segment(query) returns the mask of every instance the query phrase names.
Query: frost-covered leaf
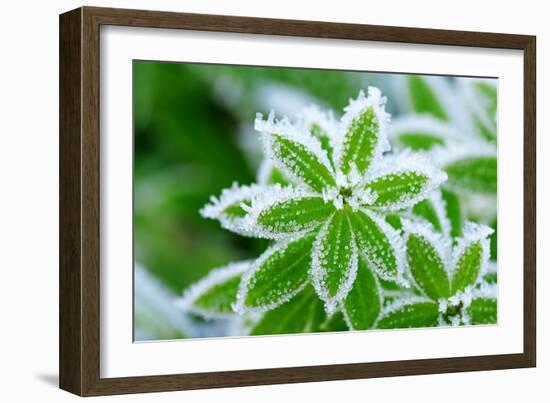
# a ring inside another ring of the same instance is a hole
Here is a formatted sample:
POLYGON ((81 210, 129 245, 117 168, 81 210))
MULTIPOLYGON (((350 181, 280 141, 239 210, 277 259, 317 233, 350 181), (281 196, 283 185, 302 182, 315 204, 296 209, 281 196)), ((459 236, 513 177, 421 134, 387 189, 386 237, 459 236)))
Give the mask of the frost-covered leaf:
POLYGON ((399 230, 402 228, 401 218, 399 214, 387 214, 385 217, 386 222, 391 225, 394 229, 399 230))
POLYGON ((334 151, 331 139, 327 132, 322 129, 319 125, 313 124, 310 128, 311 135, 318 139, 321 145, 322 149, 326 151, 329 161, 334 168, 333 159, 333 155, 334 151))
POLYGON ((378 283, 376 278, 366 262, 363 258, 359 258, 358 264, 357 275, 352 287, 342 304, 342 309, 347 323, 350 329, 355 330, 363 330, 371 328, 379 315, 382 301, 378 283))
POLYGON ((281 242, 269 248, 253 263, 251 268, 243 274, 234 308, 239 314, 248 311, 264 311, 272 309, 287 301, 304 288, 308 279, 308 273, 311 263, 311 249, 315 234, 309 234, 295 240, 281 242))
POLYGON ((372 212, 359 210, 354 212, 350 212, 348 216, 360 254, 363 254, 371 267, 375 270, 378 275, 384 279, 398 279, 404 267, 404 246, 401 238, 397 230, 394 229, 383 219, 372 212))
POLYGON ((398 292, 403 291, 403 286, 397 282, 392 280, 388 280, 380 278, 379 283, 384 293, 389 292, 398 292))
POLYGON ((435 80, 429 80, 425 77, 417 75, 407 75, 407 82, 411 104, 414 111, 420 114, 429 114, 441 120, 448 120, 449 117, 442 102, 433 86, 435 80))
POLYGON ((432 236, 431 239, 419 233, 412 233, 408 236, 407 243, 407 257, 410 270, 416 282, 428 297, 435 301, 441 298, 449 298, 450 288, 449 280, 443 258, 431 242, 443 242, 436 236, 432 236))
POLYGON ((323 307, 323 303, 318 297, 310 286, 308 286, 289 301, 272 310, 266 312, 256 325, 252 329, 249 334, 256 335, 290 334, 295 333, 307 333, 319 331, 321 326, 326 319, 326 315, 323 307))
POLYGON ((474 325, 481 324, 493 324, 497 322, 497 300, 493 298, 477 298, 473 299, 470 305, 466 311, 470 318, 470 323, 474 325))
POLYGON ((385 111, 386 98, 382 96, 380 90, 369 86, 367 98, 361 90, 357 99, 351 101, 345 109, 345 113, 341 122, 342 130, 338 144, 336 159, 339 167, 344 175, 348 175, 355 170, 362 177, 372 163, 381 157, 382 153, 390 149, 387 137, 387 125, 390 116, 385 111))
POLYGON ((464 236, 459 241, 453 253, 453 270, 451 284, 452 294, 463 291, 468 287, 474 285, 478 279, 486 270, 488 264, 490 249, 488 237, 492 234, 492 229, 483 225, 472 223, 467 223, 464 230, 464 236))
POLYGON ((192 313, 200 315, 207 319, 231 316, 234 312, 232 306, 236 301, 242 274, 251 267, 252 261, 243 261, 212 270, 209 274, 198 282, 194 284, 184 292, 182 299, 178 301, 178 305, 183 309, 192 313))
POLYGON ((242 235, 250 236, 254 235, 251 230, 245 217, 248 214, 246 209, 250 207, 252 199, 256 195, 268 192, 272 193, 281 188, 278 185, 274 188, 270 186, 255 185, 245 186, 240 186, 234 182, 231 188, 224 189, 219 198, 212 196, 209 203, 200 210, 200 214, 205 218, 216 219, 221 223, 222 227, 226 229, 242 235))
POLYGON ((458 196, 454 193, 448 190, 442 189, 441 192, 441 196, 444 202, 445 206, 446 216, 450 223, 450 234, 452 238, 456 238, 462 235, 462 228, 464 220, 461 205, 458 196))
POLYGON ((497 161, 496 156, 474 156, 463 158, 452 162, 444 166, 444 170, 447 172, 449 185, 465 189, 470 191, 482 193, 496 193, 497 189, 497 161))
POLYGON ((349 330, 348 324, 346 322, 342 312, 340 311, 335 313, 331 316, 326 318, 326 319, 321 325, 320 330, 323 332, 336 332, 345 331, 349 330))
POLYGON ((287 178, 281 170, 274 166, 272 162, 268 159, 264 159, 260 165, 257 176, 257 180, 258 184, 263 185, 268 185, 279 184, 283 186, 289 185, 290 183, 289 179, 287 178))
POLYGON ((273 163, 287 175, 298 182, 302 183, 319 192, 326 188, 335 187, 336 183, 326 152, 321 146, 320 142, 308 132, 299 129, 294 126, 286 119, 276 121, 271 113, 268 120, 264 121, 260 115, 257 116, 255 126, 256 130, 262 133, 265 154, 273 163))
POLYGON ((443 230, 442 223, 440 218, 433 203, 428 199, 426 199, 413 206, 413 213, 431 223, 435 230, 441 233, 443 230))
POLYGON ((311 230, 323 223, 334 213, 335 208, 333 203, 326 203, 321 196, 318 196, 291 188, 287 188, 275 194, 265 193, 253 199, 249 217, 252 227, 256 228, 257 232, 264 237, 269 238, 285 237, 289 234, 297 233, 311 230))
POLYGON ((368 191, 373 193, 375 200, 372 205, 378 207, 383 207, 395 204, 402 204, 406 199, 421 192, 426 185, 429 179, 425 174, 412 171, 405 171, 401 172, 388 174, 370 181, 365 187, 368 191))
POLYGON ((440 190, 438 190, 433 192, 429 197, 413 206, 412 211, 414 215, 425 220, 431 224, 435 231, 441 234, 446 238, 451 238, 452 227, 446 211, 446 202, 444 201, 440 190))
POLYGON ((405 152, 393 157, 386 157, 385 166, 378 169, 376 175, 368 180, 364 187, 365 192, 369 197, 368 203, 370 206, 393 210, 397 210, 411 207, 418 202, 428 197, 430 193, 441 185, 447 178, 446 174, 434 167, 432 163, 420 155, 405 152))
POLYGON ((402 299, 384 308, 379 319, 376 324, 376 327, 382 329, 407 328, 434 327, 438 324, 439 309, 438 304, 426 298, 418 297, 412 297, 408 299, 402 299))
POLYGON ((315 105, 311 105, 303 110, 300 114, 300 123, 311 135, 319 140, 321 147, 326 153, 332 167, 334 168, 333 158, 334 148, 334 138, 338 131, 338 124, 333 115, 332 111, 323 111, 315 105))
POLYGON ((334 312, 338 305, 350 290, 357 273, 357 250, 352 231, 345 210, 338 210, 333 216, 320 230, 313 246, 310 276, 314 287, 318 295, 325 303, 325 308, 329 314, 334 312))
POLYGON ((480 272, 482 253, 481 241, 478 241, 473 243, 466 248, 458 261, 453 277, 452 282, 453 291, 462 291, 468 286, 474 284, 477 279, 480 272))

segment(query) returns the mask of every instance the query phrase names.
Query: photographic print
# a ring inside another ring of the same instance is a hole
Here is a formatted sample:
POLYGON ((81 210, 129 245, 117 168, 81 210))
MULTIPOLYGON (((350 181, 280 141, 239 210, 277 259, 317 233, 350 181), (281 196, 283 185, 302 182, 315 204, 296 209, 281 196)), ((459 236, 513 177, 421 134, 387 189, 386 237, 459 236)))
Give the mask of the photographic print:
POLYGON ((134 178, 134 341, 252 336, 389 329, 489 325, 497 324, 497 78, 484 78, 286 68, 174 63, 134 60, 133 67, 134 178))

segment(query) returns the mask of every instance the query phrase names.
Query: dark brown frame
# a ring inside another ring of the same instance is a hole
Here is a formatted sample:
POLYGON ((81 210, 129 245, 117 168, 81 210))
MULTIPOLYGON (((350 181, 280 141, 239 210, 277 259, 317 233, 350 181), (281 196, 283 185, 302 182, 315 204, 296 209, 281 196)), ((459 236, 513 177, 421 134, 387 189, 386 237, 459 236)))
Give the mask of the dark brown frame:
POLYGON ((60 388, 82 396, 289 383, 470 371, 533 367, 536 363, 536 148, 536 40, 535 36, 365 25, 148 11, 84 7, 60 15, 60 349, 60 388), (302 367, 117 378, 100 378, 99 255, 99 194, 100 188, 99 155, 99 82, 100 60, 99 38, 101 25, 110 25, 327 38, 524 50, 524 348, 523 353, 498 355, 302 367))

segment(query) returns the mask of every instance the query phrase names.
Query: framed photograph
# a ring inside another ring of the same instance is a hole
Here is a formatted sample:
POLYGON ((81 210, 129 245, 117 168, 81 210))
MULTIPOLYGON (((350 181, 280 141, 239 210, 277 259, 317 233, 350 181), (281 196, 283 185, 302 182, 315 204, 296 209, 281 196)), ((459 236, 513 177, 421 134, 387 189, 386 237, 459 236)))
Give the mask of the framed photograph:
POLYGON ((535 36, 83 7, 60 15, 60 388, 83 396, 534 367, 536 362, 535 287, 536 257, 535 36))

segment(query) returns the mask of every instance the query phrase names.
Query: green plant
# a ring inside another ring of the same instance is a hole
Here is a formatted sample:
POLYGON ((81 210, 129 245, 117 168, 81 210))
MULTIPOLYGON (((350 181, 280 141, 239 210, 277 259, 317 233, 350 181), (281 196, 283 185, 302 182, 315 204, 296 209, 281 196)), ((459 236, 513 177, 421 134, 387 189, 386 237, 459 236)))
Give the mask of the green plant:
POLYGON ((489 227, 468 222, 463 231, 463 235, 453 246, 450 239, 443 234, 436 231, 429 225, 404 220, 404 229, 408 263, 415 286, 419 291, 419 295, 399 299, 386 307, 381 314, 376 325, 380 328, 413 327, 426 327, 440 325, 483 324, 495 322, 497 310, 496 301, 496 286, 482 281, 488 270, 489 252, 489 243, 488 236, 493 232, 489 227))
POLYGON ((384 220, 380 213, 399 210, 413 205, 439 186, 446 176, 417 155, 406 153, 393 156, 383 155, 389 148, 386 133, 389 117, 384 110, 384 100, 377 89, 371 88, 368 98, 362 94, 348 105, 340 123, 317 125, 315 130, 291 123, 288 119, 276 121, 272 113, 266 122, 258 116, 255 128, 261 133, 266 156, 292 183, 285 186, 275 185, 233 187, 202 210, 203 216, 220 220, 225 228, 246 235, 279 241, 264 253, 243 277, 235 306, 237 311, 258 310, 269 310, 288 300, 310 282, 325 304, 326 310, 331 314, 347 295, 356 276, 360 253, 381 278, 402 281, 404 266, 399 236, 384 220))
MULTIPOLYGON (((422 154, 405 151, 392 154, 387 136, 389 116, 385 111, 385 100, 378 89, 370 87, 368 98, 361 92, 356 100, 351 100, 339 122, 329 113, 312 107, 302 112, 296 120, 257 117, 255 127, 260 132, 266 158, 260 169, 258 183, 246 186, 233 185, 201 210, 202 216, 218 220, 224 228, 245 236, 272 240, 272 245, 256 260, 231 264, 216 270, 187 290, 180 304, 188 311, 209 318, 240 316, 248 319, 248 334, 265 334, 353 329, 469 323, 467 316, 481 300, 470 296, 482 295, 480 280, 485 272, 489 228, 467 224, 467 235, 455 242, 455 255, 464 255, 465 262, 450 264, 448 256, 453 246, 452 236, 461 234, 463 219, 456 219, 457 209, 433 196, 447 176, 422 154), (477 260, 467 253, 473 244, 479 245, 477 260), (462 279, 465 269, 471 274, 462 279), (417 248, 420 241, 426 249, 417 248), (430 284, 440 291, 436 294, 430 284)), ((477 314, 486 322, 493 316, 477 314)))

